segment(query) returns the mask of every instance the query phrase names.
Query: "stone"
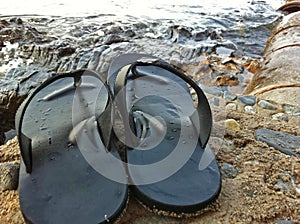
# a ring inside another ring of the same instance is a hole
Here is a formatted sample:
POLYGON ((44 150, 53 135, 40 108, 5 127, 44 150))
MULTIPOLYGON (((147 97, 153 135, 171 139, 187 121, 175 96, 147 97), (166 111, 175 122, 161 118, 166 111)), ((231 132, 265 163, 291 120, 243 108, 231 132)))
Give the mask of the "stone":
POLYGON ((278 220, 274 223, 277 224, 296 224, 296 223, 292 221, 282 220, 278 220))
POLYGON ((269 129, 263 128, 256 130, 255 136, 257 141, 265 142, 265 143, 271 147, 273 147, 278 150, 288 155, 300 157, 299 147, 300 145, 300 136, 296 136, 288 133, 278 131, 274 131, 269 129))
POLYGON ((201 85, 200 83, 200 88, 205 92, 212 95, 217 96, 218 96, 218 97, 222 95, 223 93, 221 88, 216 86, 209 86, 201 85))
POLYGON ((228 91, 224 91, 224 93, 223 98, 227 101, 233 101, 237 99, 237 96, 235 94, 228 91))
POLYGON ((272 115, 272 117, 273 120, 278 120, 288 122, 288 120, 289 120, 287 115, 284 113, 279 113, 272 115))
POLYGON ((246 113, 251 114, 256 114, 256 111, 254 107, 250 106, 245 106, 244 110, 245 110, 246 113))
POLYGON ((221 171, 223 175, 224 178, 235 178, 237 176, 238 172, 235 167, 231 164, 227 163, 224 162, 221 167, 221 171))
POLYGON ((19 172, 19 163, 17 162, 6 162, 4 163, 0 163, 0 191, 11 190, 16 190, 18 186, 19 172))
POLYGON ((272 110, 276 110, 277 108, 275 105, 265 100, 260 100, 258 104, 258 106, 259 106, 264 109, 272 110))
POLYGON ((252 95, 245 95, 247 96, 242 96, 238 97, 238 101, 244 104, 249 106, 253 106, 256 102, 256 97, 252 95))
POLYGON ((283 105, 283 110, 288 114, 291 116, 295 116, 300 117, 300 108, 296 106, 292 105, 283 105))
POLYGON ((228 110, 237 110, 237 105, 234 103, 230 103, 226 105, 225 109, 228 110))
POLYGON ((225 125, 226 129, 234 131, 236 131, 240 130, 240 126, 236 120, 232 119, 228 119, 225 121, 225 125))

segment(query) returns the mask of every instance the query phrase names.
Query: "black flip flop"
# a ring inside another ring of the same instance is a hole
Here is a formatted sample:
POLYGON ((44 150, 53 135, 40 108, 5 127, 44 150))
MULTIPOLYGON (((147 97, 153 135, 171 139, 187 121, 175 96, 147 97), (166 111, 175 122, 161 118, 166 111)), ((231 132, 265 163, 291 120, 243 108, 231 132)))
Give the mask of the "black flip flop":
POLYGON ((79 223, 85 224, 90 223, 94 224, 111 222, 117 220, 126 207, 128 195, 128 189, 125 169, 116 148, 110 143, 112 123, 111 118, 112 103, 110 91, 99 75, 91 71, 85 70, 57 75, 41 85, 23 102, 16 115, 16 128, 22 156, 20 169, 19 186, 20 206, 26 222, 33 223, 50 223, 54 224, 79 223))
POLYGON ((209 138, 212 125, 212 114, 207 100, 201 89, 191 79, 169 64, 152 56, 140 54, 127 54, 119 56, 110 66, 108 77, 109 84, 113 91, 119 118, 123 124, 123 130, 114 130, 126 147, 126 157, 127 167, 133 193, 143 205, 160 214, 173 215, 177 217, 199 215, 217 199, 221 189, 221 178, 217 162, 212 151, 207 143, 209 138), (189 89, 195 89, 199 103, 196 107, 189 89))

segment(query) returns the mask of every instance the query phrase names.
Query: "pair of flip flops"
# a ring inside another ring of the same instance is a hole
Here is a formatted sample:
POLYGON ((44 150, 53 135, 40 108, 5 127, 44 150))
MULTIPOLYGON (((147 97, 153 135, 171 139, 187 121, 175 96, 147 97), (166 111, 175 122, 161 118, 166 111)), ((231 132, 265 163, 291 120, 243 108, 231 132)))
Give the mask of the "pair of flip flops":
POLYGON ((82 70, 58 75, 45 82, 27 97, 18 110, 16 117, 16 128, 22 155, 19 182, 20 205, 25 220, 30 223, 104 223, 117 221, 125 210, 127 204, 129 187, 138 200, 153 211, 164 214, 175 214, 182 216, 196 214, 216 200, 221 188, 221 178, 216 160, 208 144, 212 122, 211 111, 207 100, 201 89, 189 78, 169 64, 149 55, 137 54, 127 54, 118 57, 111 65, 106 79, 92 71, 82 70), (191 88, 195 90, 198 100, 197 106, 190 92, 191 88))

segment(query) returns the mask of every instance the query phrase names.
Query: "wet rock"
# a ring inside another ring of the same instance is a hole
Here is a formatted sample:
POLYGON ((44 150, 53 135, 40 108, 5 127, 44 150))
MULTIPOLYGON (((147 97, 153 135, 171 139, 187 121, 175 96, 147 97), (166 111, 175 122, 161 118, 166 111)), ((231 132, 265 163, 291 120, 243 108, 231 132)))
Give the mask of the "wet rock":
POLYGON ((250 106, 245 106, 244 110, 245 110, 246 113, 251 114, 256 114, 256 111, 254 107, 250 106))
POLYGON ((240 130, 240 126, 236 120, 232 119, 228 119, 226 120, 225 121, 225 128, 229 130, 236 131, 240 130))
POLYGON ((273 115, 272 114, 272 119, 275 120, 279 120, 283 121, 288 122, 288 120, 289 120, 287 115, 284 113, 278 113, 273 115))
POLYGON ((237 96, 235 94, 228 91, 224 91, 224 93, 223 98, 228 101, 233 101, 237 99, 237 96))
POLYGON ((0 163, 0 191, 11 190, 16 190, 18 186, 19 170, 19 163, 17 162, 6 162, 4 163, 0 163))
POLYGON ((253 106, 256 102, 256 97, 252 95, 245 95, 247 96, 242 96, 238 97, 238 101, 244 104, 249 106, 253 106))
POLYGON ((275 105, 265 100, 260 100, 258 104, 258 106, 259 106, 264 109, 272 110, 276 110, 277 108, 275 105))
POLYGON ((221 167, 221 171, 222 173, 224 178, 235 178, 237 176, 238 172, 235 167, 231 164, 227 163, 223 163, 221 167))
POLYGON ((237 105, 234 103, 230 103, 226 105, 225 109, 228 110, 237 110, 237 105))
POLYGON ((58 57, 62 57, 72 55, 74 52, 75 54, 76 49, 73 47, 67 46, 69 47, 62 47, 58 49, 58 57))
POLYGON ((114 34, 111 34, 107 36, 104 41, 104 44, 109 45, 113 44, 114 43, 118 43, 126 41, 125 39, 118 35, 114 34))
POLYGON ((257 130, 255 136, 257 141, 265 142, 265 143, 271 147, 273 147, 278 150, 288 155, 296 156, 300 157, 299 151, 297 152, 299 148, 300 144, 300 137, 288 133, 270 130, 270 129, 263 128, 257 130))

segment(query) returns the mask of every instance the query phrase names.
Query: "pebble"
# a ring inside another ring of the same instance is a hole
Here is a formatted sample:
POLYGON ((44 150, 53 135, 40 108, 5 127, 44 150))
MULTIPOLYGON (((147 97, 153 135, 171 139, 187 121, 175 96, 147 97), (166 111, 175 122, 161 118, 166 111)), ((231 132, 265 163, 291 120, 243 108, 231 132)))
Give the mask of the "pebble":
POLYGON ((237 96, 235 94, 228 91, 225 91, 223 96, 225 100, 229 101, 233 101, 237 99, 237 96))
POLYGON ((231 164, 224 162, 221 167, 221 171, 225 179, 226 178, 235 178, 237 176, 238 172, 235 167, 231 164))
POLYGON ((254 107, 250 106, 245 106, 245 108, 244 108, 246 113, 251 114, 256 114, 256 111, 254 107))
POLYGON ((270 130, 271 129, 262 128, 257 130, 255 136, 257 141, 265 142, 265 143, 271 147, 273 147, 278 150, 288 155, 296 156, 300 157, 300 153, 296 151, 299 149, 300 141, 300 136, 296 136, 288 133, 270 130))
POLYGON ((292 116, 295 116, 300 117, 300 108, 292 105, 283 105, 283 110, 288 114, 292 116))
POLYGON ((234 131, 236 131, 240 130, 240 126, 236 120, 232 119, 228 119, 225 121, 225 125, 226 129, 234 131))
POLYGON ((287 115, 284 113, 278 113, 273 115, 272 114, 272 119, 275 120, 279 120, 283 121, 288 122, 288 120, 289 120, 287 115))
POLYGON ((221 96, 222 94, 223 93, 221 88, 216 86, 210 86, 200 85, 200 88, 205 92, 212 95, 217 96, 221 96))
POLYGON ((234 103, 230 103, 226 105, 225 109, 228 110, 237 110, 237 105, 234 103))
POLYGON ((248 95, 244 96, 240 96, 238 97, 238 101, 244 104, 249 106, 253 106, 256 102, 256 97, 252 95, 248 95))
POLYGON ((272 110, 276 110, 277 108, 275 105, 265 100, 260 100, 258 104, 258 106, 259 106, 264 109, 272 110))
POLYGON ((278 220, 274 223, 277 224, 296 224, 296 223, 292 221, 282 220, 278 220))
POLYGON ((17 162, 6 162, 4 163, 0 163, 0 191, 11 190, 16 190, 18 186, 19 170, 19 163, 17 162))

